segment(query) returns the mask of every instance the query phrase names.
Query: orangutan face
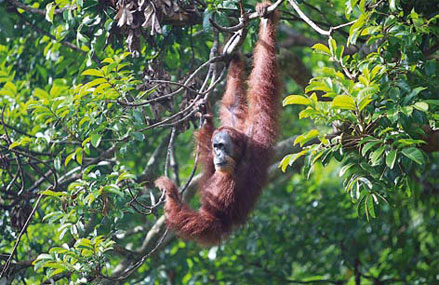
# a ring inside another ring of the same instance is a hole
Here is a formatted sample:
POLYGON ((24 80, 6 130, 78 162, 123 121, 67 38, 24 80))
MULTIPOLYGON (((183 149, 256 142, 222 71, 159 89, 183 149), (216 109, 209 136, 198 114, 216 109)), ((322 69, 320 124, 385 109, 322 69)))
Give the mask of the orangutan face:
POLYGON ((213 160, 216 170, 219 171, 228 173, 234 170, 235 162, 235 158, 234 147, 232 139, 230 135, 226 130, 223 130, 218 132, 213 136, 212 141, 212 146, 214 158, 213 160))

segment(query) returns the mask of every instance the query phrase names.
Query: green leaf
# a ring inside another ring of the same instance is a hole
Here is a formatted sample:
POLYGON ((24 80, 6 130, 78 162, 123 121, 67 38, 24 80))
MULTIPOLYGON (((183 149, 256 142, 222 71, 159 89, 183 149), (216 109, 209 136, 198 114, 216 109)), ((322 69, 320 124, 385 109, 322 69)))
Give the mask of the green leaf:
POLYGON ((294 162, 299 158, 303 156, 308 153, 308 151, 307 149, 298 153, 292 154, 285 156, 279 165, 279 166, 282 170, 282 172, 285 172, 287 167, 293 165, 294 162))
POLYGON ((62 254, 66 252, 68 252, 68 250, 64 248, 58 247, 52 247, 54 248, 50 248, 49 253, 55 252, 54 253, 62 254))
POLYGON ((59 268, 51 272, 50 273, 48 276, 50 278, 56 275, 64 272, 67 271, 67 267, 63 268, 59 268))
POLYGON ((51 223, 55 222, 62 218, 65 214, 61 211, 54 211, 56 212, 51 212, 46 215, 43 217, 43 221, 44 221, 48 220, 50 224, 51 223))
POLYGON ((80 121, 79 123, 79 127, 80 127, 86 122, 91 120, 87 117, 83 117, 80 121))
POLYGON ((109 185, 103 187, 104 191, 110 192, 118 195, 121 197, 124 197, 124 195, 122 191, 120 191, 120 189, 117 185, 113 184, 109 185))
POLYGON ((33 263, 34 265, 37 261, 46 259, 48 260, 52 260, 54 258, 49 254, 42 254, 38 255, 38 256, 33 263))
POLYGON ((371 97, 367 97, 363 98, 359 103, 359 107, 358 105, 359 111, 361 111, 370 104, 370 102, 374 101, 371 99, 369 98, 371 97))
POLYGON ((21 143, 22 146, 26 146, 34 141, 33 140, 33 139, 29 137, 23 137, 20 139, 21 143))
POLYGON ((54 160, 54 164, 55 170, 59 171, 61 168, 61 163, 62 157, 61 153, 59 153, 54 160))
POLYGON ((358 98, 364 99, 362 98, 368 98, 375 94, 379 91, 379 87, 369 86, 368 87, 362 88, 358 93, 358 98))
POLYGON ((82 141, 81 146, 83 147, 88 143, 91 141, 91 137, 90 137, 86 138, 86 139, 82 141))
POLYGON ((45 11, 46 9, 45 17, 48 22, 53 23, 53 19, 54 15, 55 7, 53 4, 54 3, 49 3, 46 7, 45 11))
MULTIPOLYGON (((90 206, 93 202, 94 201, 96 200, 97 196, 94 194, 100 195, 100 191, 98 190, 99 191, 94 191, 90 193, 85 197, 85 201, 86 201, 88 206, 90 207, 90 206)), ((101 187, 100 189, 102 189, 101 187)))
POLYGON ((413 107, 411 106, 405 106, 401 108, 401 112, 406 115, 409 116, 411 116, 413 112, 413 107))
POLYGON ((312 104, 311 100, 304 96, 298 95, 288 95, 283 101, 283 106, 294 104, 299 105, 310 105, 312 104))
POLYGON ((279 164, 279 166, 277 167, 281 168, 282 172, 285 172, 290 162, 293 157, 293 156, 291 153, 290 155, 286 155, 279 164))
POLYGON ((312 156, 313 157, 311 163, 312 164, 313 164, 321 158, 325 153, 325 149, 320 149, 317 153, 313 153, 312 156))
POLYGON ((353 166, 356 164, 350 163, 346 165, 341 168, 339 174, 340 177, 344 176, 344 175, 347 171, 348 170, 353 166))
POLYGON ((380 159, 386 148, 386 146, 382 146, 376 150, 372 153, 370 157, 372 165, 376 165, 377 163, 380 159))
POLYGON ((359 7, 361 12, 364 13, 365 11, 365 2, 367 1, 363 0, 360 0, 359 7))
POLYGON ((86 84, 87 87, 90 88, 103 83, 105 83, 108 81, 104 78, 98 78, 86 84))
POLYGON ((421 87, 423 86, 414 88, 408 96, 408 97, 412 98, 416 96, 421 92, 423 92, 421 91, 428 89, 425 87, 421 87))
POLYGON ((331 38, 329 38, 328 42, 331 56, 335 57, 336 55, 337 45, 335 39, 331 38))
POLYGON ((294 142, 294 145, 299 144, 302 146, 314 138, 316 138, 319 134, 318 130, 314 129, 306 133, 297 137, 294 142))
POLYGON ((414 161, 418 164, 421 165, 423 165, 425 161, 422 151, 414 147, 409 147, 411 148, 405 148, 401 151, 405 156, 414 161))
POLYGON ((99 145, 101 141, 102 137, 102 135, 97 133, 93 133, 92 135, 91 133, 91 143, 93 146, 93 147, 97 148, 99 145))
POLYGON ((377 141, 377 139, 371 136, 367 136, 360 140, 359 144, 361 145, 371 141, 377 141))
POLYGON ((102 63, 109 63, 110 64, 114 62, 115 61, 111 58, 104 58, 106 59, 102 60, 102 63))
POLYGON ((355 44, 358 37, 360 33, 359 34, 360 31, 363 27, 368 17, 369 13, 364 13, 360 15, 360 16, 356 21, 351 27, 349 32, 349 36, 347 42, 350 43, 355 44))
POLYGON ((93 92, 93 94, 102 94, 110 91, 113 89, 108 89, 112 86, 108 83, 103 83, 98 86, 97 86, 93 92))
POLYGON ((380 143, 382 142, 380 141, 374 141, 366 143, 362 149, 361 153, 363 157, 366 153, 375 146, 380 143))
POLYGON ((337 95, 332 102, 331 107, 334 108, 334 107, 337 108, 349 110, 355 110, 355 104, 354 100, 351 96, 347 95, 337 95))
POLYGON ((121 174, 117 179, 117 183, 118 183, 123 180, 130 179, 136 180, 136 176, 128 172, 125 172, 121 174))
POLYGON ((397 152, 396 150, 392 150, 387 154, 386 159, 386 165, 391 169, 393 169, 394 166, 396 161, 397 156, 397 152))
POLYGON ((337 59, 341 62, 343 62, 344 48, 344 46, 342 45, 340 46, 338 46, 337 49, 336 53, 337 59))
POLYGON ((312 45, 312 49, 313 49, 318 52, 324 54, 328 55, 329 57, 331 54, 331 53, 330 49, 326 46, 320 43, 318 43, 313 46, 312 45))
POLYGON ((65 162, 65 166, 69 165, 68 164, 75 155, 75 152, 74 152, 70 154, 66 157, 65 162))
POLYGON ((318 98, 315 92, 313 92, 311 96, 310 97, 310 98, 314 105, 316 105, 318 102, 318 98))
POLYGON ((359 217, 362 217, 364 214, 365 210, 365 206, 364 202, 366 198, 366 195, 362 193, 360 197, 359 198, 357 206, 357 213, 359 217))
POLYGON ((359 182, 363 182, 361 183, 365 185, 370 189, 372 189, 373 186, 370 180, 364 177, 359 177, 358 180, 359 182))
POLYGON ((102 77, 105 75, 102 72, 102 71, 95 69, 88 69, 81 73, 81 75, 88 75, 93 76, 102 77))
POLYGON ((372 79, 376 77, 384 68, 383 66, 379 65, 378 65, 374 67, 371 72, 371 77, 372 79))
POLYGON ((50 190, 45 190, 40 193, 41 194, 48 196, 58 197, 61 196, 66 196, 69 194, 62 192, 57 192, 50 190))
POLYGON ((390 0, 390 10, 394 12, 395 11, 397 11, 397 7, 396 4, 397 0, 390 0))
MULTIPOLYGON (((50 97, 49 93, 43 89, 37 88, 36 88, 33 93, 36 96, 41 99, 49 99, 50 97)), ((42 108, 46 108, 45 106, 41 106, 42 108)))
POLYGON ((75 156, 76 160, 78 163, 78 164, 82 165, 83 152, 82 149, 81 150, 77 152, 75 156))
POLYGON ((299 114, 299 119, 310 117, 317 114, 317 111, 311 107, 307 107, 306 109, 301 111, 299 114))
POLYGON ((371 195, 368 195, 366 199, 365 198, 366 214, 368 221, 369 219, 369 214, 372 218, 376 218, 376 216, 374 207, 374 203, 373 199, 371 195))
POLYGON ((422 140, 414 139, 401 139, 397 141, 397 142, 399 146, 409 146, 419 144, 426 144, 426 142, 422 140))
POLYGON ((93 249, 93 244, 91 240, 84 238, 77 240, 74 246, 76 248, 84 248, 93 249))
POLYGON ((18 140, 12 143, 9 147, 9 149, 12 149, 18 146, 24 146, 30 143, 31 141, 32 143, 32 139, 28 137, 23 137, 18 140))
POLYGON ((73 226, 72 223, 66 223, 62 225, 56 230, 59 232, 60 232, 59 237, 59 239, 63 239, 64 235, 69 231, 69 229, 73 226))
POLYGON ((368 86, 365 88, 368 88, 371 82, 370 76, 370 72, 368 67, 366 67, 362 70, 362 74, 361 74, 358 79, 363 85, 368 86))
POLYGON ((429 108, 429 105, 425 102, 418 102, 414 104, 413 107, 421 111, 427 112, 429 108))

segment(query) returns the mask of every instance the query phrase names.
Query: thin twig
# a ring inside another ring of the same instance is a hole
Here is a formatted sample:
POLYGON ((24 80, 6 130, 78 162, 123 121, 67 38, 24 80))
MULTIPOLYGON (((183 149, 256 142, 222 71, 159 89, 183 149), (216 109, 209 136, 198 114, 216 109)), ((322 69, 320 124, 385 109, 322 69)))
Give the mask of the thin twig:
POLYGON ((174 126, 171 131, 170 136, 169 143, 168 145, 166 158, 165 163, 165 176, 169 177, 168 172, 170 162, 170 158, 172 151, 173 145, 174 147, 174 142, 176 131, 176 127, 174 126))
POLYGON ((12 251, 9 256, 9 257, 6 262, 0 275, 0 279, 2 278, 7 271, 10 265, 13 256, 20 242, 21 238, 26 230, 43 196, 43 194, 40 194, 33 208, 24 225, 16 240, 15 244, 12 251))
MULTIPOLYGON (((23 169, 21 162, 21 159, 19 155, 15 153, 15 157, 17 164, 19 174, 20 172, 21 182, 21 187, 18 193, 18 195, 19 197, 24 190, 25 186, 24 172, 23 169)), ((5 133, 4 137, 7 144, 10 145, 12 142, 9 136, 4 119, 4 114, 6 105, 4 105, 2 111, 1 118, 1 122, 5 133)), ((15 176, 13 180, 15 180, 19 177, 15 176)), ((6 151, 8 151, 8 148, 6 148, 6 151)))
POLYGON ((17 132, 18 133, 19 133, 28 137, 37 138, 36 136, 29 134, 28 133, 17 128, 6 123, 3 123, 3 125, 10 129, 11 129, 17 132))
POLYGON ((218 30, 222 32, 230 32, 228 33, 235 32, 241 30, 248 25, 247 20, 246 18, 240 18, 240 22, 236 25, 228 27, 224 27, 215 22, 215 19, 213 14, 212 17, 210 19, 210 23, 218 30))
MULTIPOLYGON (((163 120, 152 125, 151 125, 145 129, 147 129, 155 127, 163 127, 174 126, 180 123, 185 121, 197 112, 198 110, 197 108, 193 108, 198 101, 200 98, 198 95, 193 101, 194 104, 188 105, 191 106, 183 110, 177 113, 176 113, 170 117, 163 120), (189 109, 193 109, 192 110, 181 118, 175 121, 168 123, 166 122, 170 121, 170 118, 175 118, 186 113, 189 109)), ((219 77, 214 81, 212 82, 210 87, 205 92, 201 93, 206 95, 201 100, 206 101, 210 93, 214 88, 222 79, 225 73, 226 68, 223 68, 222 72, 221 72, 219 77)))
POLYGON ((164 99, 170 98, 181 92, 184 88, 191 88, 187 86, 199 72, 211 63, 214 62, 219 61, 223 58, 220 56, 216 56, 218 57, 211 58, 207 61, 202 64, 193 72, 190 75, 185 81, 184 83, 178 83, 181 87, 174 91, 168 94, 164 95, 138 103, 133 103, 125 102, 118 100, 117 102, 124 105, 129 106, 137 107, 141 106, 160 101, 164 99))
MULTIPOLYGON (((8 150, 10 151, 17 155, 18 154, 20 155, 36 161, 46 166, 52 173, 54 177, 53 186, 54 189, 58 188, 57 187, 57 174, 55 169, 50 165, 46 162, 28 153, 26 153, 16 150, 18 149, 13 148, 8 150)), ((7 147, 0 145, 0 148, 7 149, 8 149, 7 147)))
POLYGON ((179 192, 181 196, 182 196, 189 186, 192 181, 195 174, 198 166, 199 152, 199 146, 197 143, 195 158, 194 164, 190 175, 185 184, 181 189, 179 192))
POLYGON ((172 148, 171 150, 170 163, 171 168, 172 166, 173 179, 178 187, 180 186, 179 168, 179 167, 175 153, 174 148, 172 148))

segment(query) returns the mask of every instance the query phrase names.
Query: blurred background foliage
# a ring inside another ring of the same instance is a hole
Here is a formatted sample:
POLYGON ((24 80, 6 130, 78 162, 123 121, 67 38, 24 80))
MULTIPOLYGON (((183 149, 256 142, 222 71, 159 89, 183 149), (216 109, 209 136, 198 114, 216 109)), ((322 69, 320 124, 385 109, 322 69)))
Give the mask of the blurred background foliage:
MULTIPOLYGON (((239 1, 98 0, 58 0, 54 1, 2 0, 0 8, 0 284, 19 283, 99 284, 104 283, 137 284, 434 284, 439 282, 438 230, 439 172, 438 149, 439 3, 432 1, 394 0, 276 1, 282 17, 278 33, 280 70, 285 108, 281 116, 281 134, 270 174, 270 182, 245 227, 236 230, 229 240, 216 247, 205 248, 164 233, 161 193, 152 187, 152 181, 167 172, 182 188, 188 180, 187 198, 195 208, 199 205, 197 197, 191 199, 197 176, 193 179, 194 159, 193 133, 198 127, 200 92, 217 111, 217 102, 222 95, 227 59, 220 56, 222 48, 232 35, 223 28, 238 25, 240 15, 239 1), (322 31, 313 30, 292 4, 296 4, 322 31)), ((250 66, 252 50, 257 38, 258 19, 246 21, 247 35, 240 48, 250 66)), ((257 1, 245 1, 243 10, 252 12, 257 1)))

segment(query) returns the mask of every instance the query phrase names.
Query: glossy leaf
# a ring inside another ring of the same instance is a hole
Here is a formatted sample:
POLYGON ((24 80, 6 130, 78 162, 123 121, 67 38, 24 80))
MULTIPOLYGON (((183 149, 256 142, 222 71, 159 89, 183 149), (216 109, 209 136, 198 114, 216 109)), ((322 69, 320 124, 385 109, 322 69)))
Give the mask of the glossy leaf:
POLYGON ((334 108, 338 108, 348 110, 355 110, 355 104, 354 100, 351 96, 345 95, 339 95, 334 98, 334 99, 331 106, 334 108))
POLYGON ((410 159, 420 165, 423 165, 425 162, 424 155, 423 157, 422 151, 414 147, 409 147, 411 148, 405 148, 401 150, 402 154, 403 154, 410 159))

